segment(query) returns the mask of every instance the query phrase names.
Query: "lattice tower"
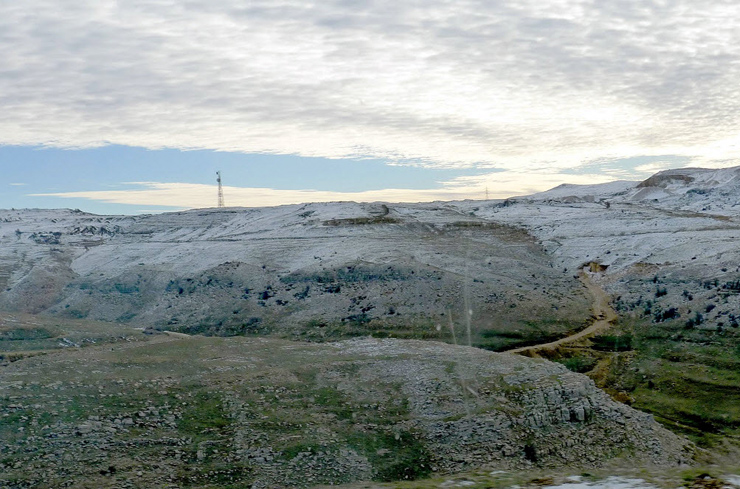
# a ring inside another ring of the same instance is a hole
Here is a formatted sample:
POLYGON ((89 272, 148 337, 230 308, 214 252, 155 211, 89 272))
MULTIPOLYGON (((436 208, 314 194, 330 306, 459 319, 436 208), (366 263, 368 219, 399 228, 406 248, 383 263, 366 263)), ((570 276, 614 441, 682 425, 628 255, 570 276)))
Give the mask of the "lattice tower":
POLYGON ((222 184, 221 174, 220 171, 215 172, 217 176, 218 190, 218 207, 221 208, 225 207, 223 191, 222 184))

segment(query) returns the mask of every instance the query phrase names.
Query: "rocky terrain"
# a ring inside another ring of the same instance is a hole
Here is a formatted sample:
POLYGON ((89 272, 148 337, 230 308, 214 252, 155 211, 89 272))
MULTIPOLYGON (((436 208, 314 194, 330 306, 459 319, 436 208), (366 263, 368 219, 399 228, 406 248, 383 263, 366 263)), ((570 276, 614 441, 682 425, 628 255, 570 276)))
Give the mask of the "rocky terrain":
POLYGON ((740 267, 740 168, 718 170, 686 169, 662 172, 645 181, 562 187, 520 199, 422 204, 311 204, 263 209, 213 209, 144 216, 95 216, 74 210, 0 210, 0 439, 0 487, 278 487, 413 478, 480 468, 520 470, 541 467, 593 467, 624 458, 635 464, 680 465, 698 454, 705 460, 738 460, 740 432, 740 267), (481 350, 463 344, 542 357, 533 359, 481 350))
POLYGON ((185 332, 223 335, 272 333, 308 340, 365 335, 450 339, 449 323, 470 324, 477 343, 496 349, 558 335, 580 327, 588 315, 588 300, 574 275, 555 268, 546 252, 528 233, 516 227, 480 219, 445 204, 397 206, 345 203, 332 203, 262 209, 197 210, 163 215, 125 217, 97 216, 68 211, 0 211, 0 310, 49 314, 63 318, 104 320, 185 332))
POLYGON ((651 417, 613 401, 586 378, 554 363, 433 342, 367 338, 324 344, 299 343, 265 338, 186 338, 160 335, 148 341, 121 342, 25 359, 5 366, 0 384, 1 413, 0 487, 209 487, 214 483, 237 487, 283 487, 371 480, 397 480, 482 467, 517 469, 560 466, 587 467, 620 457, 644 464, 675 465, 692 461, 693 446, 656 424, 651 417))
POLYGON ((538 239, 558 267, 569 268, 592 262, 593 280, 609 293, 619 318, 611 332, 568 350, 550 352, 552 357, 588 374, 617 398, 653 413, 662 422, 704 444, 724 443, 740 434, 740 342, 738 319, 740 315, 740 246, 740 167, 717 170, 687 169, 664 171, 642 182, 621 182, 590 186, 565 185, 544 193, 500 203, 460 203, 460 211, 470 210, 481 218, 522 227, 538 239))

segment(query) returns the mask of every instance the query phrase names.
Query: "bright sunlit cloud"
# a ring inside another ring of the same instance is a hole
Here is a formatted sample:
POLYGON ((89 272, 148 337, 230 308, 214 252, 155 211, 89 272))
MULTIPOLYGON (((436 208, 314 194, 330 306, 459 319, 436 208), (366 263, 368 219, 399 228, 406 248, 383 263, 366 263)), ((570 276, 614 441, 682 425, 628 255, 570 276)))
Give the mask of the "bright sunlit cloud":
MULTIPOLYGON (((365 202, 413 202, 442 201, 472 199, 481 200, 485 198, 496 199, 511 197, 517 194, 528 194, 554 187, 563 183, 589 184, 606 182, 611 179, 602 175, 579 175, 543 174, 540 181, 534 184, 527 173, 508 172, 457 178, 441 189, 387 189, 356 192, 339 192, 312 190, 283 190, 267 188, 223 187, 226 205, 236 207, 248 207, 271 206, 312 202, 350 201, 365 202), (501 188, 520 188, 524 191, 512 192, 501 188)), ((57 197, 71 199, 85 199, 113 204, 171 207, 179 209, 213 207, 217 190, 214 185, 179 183, 140 182, 128 184, 128 189, 33 194, 39 197, 57 197)))
POLYGON ((583 165, 600 158, 623 158, 639 155, 673 155, 691 158, 695 166, 727 166, 740 160, 740 3, 716 0, 655 2, 563 0, 486 1, 456 0, 351 2, 339 0, 306 3, 277 0, 246 2, 231 0, 192 1, 30 0, 0 4, 0 144, 86 147, 113 143, 151 148, 201 148, 252 153, 269 153, 338 158, 369 157, 437 166, 487 166, 544 175, 583 165))

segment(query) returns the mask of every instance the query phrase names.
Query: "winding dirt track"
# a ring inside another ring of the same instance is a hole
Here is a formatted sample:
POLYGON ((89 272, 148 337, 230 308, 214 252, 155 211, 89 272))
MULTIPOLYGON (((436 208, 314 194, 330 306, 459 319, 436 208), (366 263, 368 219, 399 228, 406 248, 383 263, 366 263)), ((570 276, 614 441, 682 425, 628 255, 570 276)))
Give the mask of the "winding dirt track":
POLYGON ((588 338, 608 329, 611 325, 618 317, 617 313, 609 304, 609 295, 600 287, 592 281, 588 273, 581 271, 578 276, 582 282, 587 288, 593 299, 592 313, 593 323, 584 329, 570 336, 551 342, 512 349, 505 352, 510 353, 535 353, 541 350, 552 349, 584 339, 588 338))

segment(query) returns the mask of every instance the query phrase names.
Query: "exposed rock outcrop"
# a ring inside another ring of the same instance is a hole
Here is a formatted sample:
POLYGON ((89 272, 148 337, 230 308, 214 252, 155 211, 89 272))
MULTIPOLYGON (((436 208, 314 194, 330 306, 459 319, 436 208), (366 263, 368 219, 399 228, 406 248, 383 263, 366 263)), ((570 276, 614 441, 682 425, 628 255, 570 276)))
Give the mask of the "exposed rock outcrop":
POLYGON ((541 333, 531 322, 533 316, 543 317, 554 334, 567 332, 573 317, 587 318, 588 304, 576 279, 552 267, 547 254, 529 234, 519 228, 478 219, 445 205, 413 204, 395 206, 346 203, 333 203, 260 209, 223 209, 197 210, 153 216, 95 216, 64 211, 0 211, 0 235, 0 310, 49 314, 63 318, 85 318, 211 335, 276 334, 313 340, 374 333, 422 338, 447 338, 447 328, 440 332, 439 325, 452 319, 461 322, 471 308, 476 314, 471 319, 477 331, 519 328, 522 338, 499 338, 501 343, 530 340, 541 333))
POLYGON ((254 338, 174 338, 160 335, 147 342, 88 348, 28 359, 5 366, 0 384, 1 434, 5 442, 0 448, 0 486, 14 479, 13 487, 59 485, 68 480, 88 481, 96 487, 118 487, 128 480, 137 480, 137 488, 225 483, 269 487, 301 487, 366 480, 392 480, 479 468, 506 469, 564 466, 595 467, 620 457, 642 464, 675 465, 691 462, 693 446, 656 424, 650 416, 613 401, 587 378, 550 362, 439 343, 367 338, 320 345, 254 338))

